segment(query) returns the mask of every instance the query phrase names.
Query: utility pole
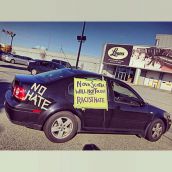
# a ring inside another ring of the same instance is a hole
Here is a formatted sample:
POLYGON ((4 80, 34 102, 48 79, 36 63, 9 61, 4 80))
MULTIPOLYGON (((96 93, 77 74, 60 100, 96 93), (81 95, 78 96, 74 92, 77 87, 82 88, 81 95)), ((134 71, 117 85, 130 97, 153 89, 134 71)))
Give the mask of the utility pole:
POLYGON ((85 26, 86 23, 84 21, 82 31, 82 35, 81 36, 77 36, 77 39, 80 43, 77 57, 76 66, 76 70, 78 67, 78 66, 80 55, 82 45, 83 41, 87 40, 86 39, 86 36, 84 36, 85 26))

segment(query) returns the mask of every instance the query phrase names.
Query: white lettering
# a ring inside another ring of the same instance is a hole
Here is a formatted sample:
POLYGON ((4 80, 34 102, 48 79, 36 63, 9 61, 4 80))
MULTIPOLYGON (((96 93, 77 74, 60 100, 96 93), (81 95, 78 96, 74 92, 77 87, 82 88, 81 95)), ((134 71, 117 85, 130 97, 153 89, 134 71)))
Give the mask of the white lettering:
POLYGON ((47 88, 45 86, 41 86, 38 91, 38 95, 39 94, 42 96, 46 90, 47 88))
POLYGON ((37 93, 35 96, 30 99, 30 101, 34 101, 34 105, 38 104, 37 103, 37 93))
POLYGON ((26 95, 25 98, 26 101, 27 97, 29 101, 32 97, 34 93, 31 93, 30 95, 30 90, 29 90, 26 95))
POLYGON ((34 105, 35 105, 41 108, 42 109, 47 110, 47 108, 46 108, 51 102, 46 99, 43 97, 42 97, 45 92, 47 89, 45 86, 41 86, 40 84, 36 85, 38 84, 34 83, 31 88, 30 91, 29 89, 25 97, 25 101, 27 98, 29 101, 33 101, 34 105), (32 92, 31 94, 31 90, 35 91, 35 92, 32 92), (35 93, 36 91, 37 93, 35 93))
POLYGON ((39 99, 38 106, 39 108, 41 104, 41 102, 44 98, 38 95, 39 99))
POLYGON ((41 109, 47 110, 48 109, 44 107, 47 106, 51 103, 51 102, 45 99, 41 107, 41 109))
POLYGON ((40 86, 40 83, 37 87, 36 83, 34 83, 31 88, 32 89, 35 91, 37 91, 40 86))

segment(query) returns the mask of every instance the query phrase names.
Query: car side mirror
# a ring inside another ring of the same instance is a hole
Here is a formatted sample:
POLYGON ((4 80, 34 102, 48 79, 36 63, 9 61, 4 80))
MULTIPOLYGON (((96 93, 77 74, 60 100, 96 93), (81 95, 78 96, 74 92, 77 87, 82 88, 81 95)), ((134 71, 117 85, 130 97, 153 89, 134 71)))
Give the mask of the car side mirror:
POLYGON ((144 106, 145 104, 145 103, 142 99, 140 102, 140 106, 144 106))
POLYGON ((131 105, 134 106, 144 106, 145 105, 144 101, 136 98, 131 98, 131 105))

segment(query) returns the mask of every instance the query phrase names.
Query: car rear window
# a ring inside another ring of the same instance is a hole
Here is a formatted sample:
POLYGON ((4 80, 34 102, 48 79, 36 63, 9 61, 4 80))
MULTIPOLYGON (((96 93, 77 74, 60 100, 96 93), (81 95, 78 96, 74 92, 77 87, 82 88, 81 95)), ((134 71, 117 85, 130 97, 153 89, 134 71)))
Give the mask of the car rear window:
POLYGON ((54 60, 53 58, 52 62, 59 63, 60 65, 60 60, 54 60))
POLYGON ((61 69, 66 67, 64 66, 59 64, 55 64, 56 66, 56 68, 61 69))
POLYGON ((73 70, 59 69, 58 70, 54 70, 42 73, 36 75, 37 79, 38 79, 44 82, 49 82, 54 81, 60 78, 69 77, 67 76, 72 76, 75 74, 71 71, 73 70))

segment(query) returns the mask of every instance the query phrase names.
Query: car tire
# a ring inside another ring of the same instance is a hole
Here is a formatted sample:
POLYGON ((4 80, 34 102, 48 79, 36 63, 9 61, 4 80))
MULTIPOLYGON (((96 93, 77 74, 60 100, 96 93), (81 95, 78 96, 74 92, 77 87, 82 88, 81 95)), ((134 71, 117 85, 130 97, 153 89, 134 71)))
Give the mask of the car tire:
POLYGON ((164 122, 160 119, 155 119, 150 125, 147 132, 146 139, 152 142, 154 142, 160 139, 165 130, 165 126, 164 122))
POLYGON ((36 75, 37 74, 37 70, 36 69, 32 69, 31 72, 32 75, 36 75))
POLYGON ((52 142, 57 143, 61 143, 66 142, 70 140, 76 135, 78 128, 78 126, 76 118, 74 114, 70 112, 66 111, 61 111, 51 116, 46 122, 43 128, 45 134, 48 139, 52 142))
POLYGON ((10 62, 13 64, 15 64, 15 60, 13 58, 10 62))

